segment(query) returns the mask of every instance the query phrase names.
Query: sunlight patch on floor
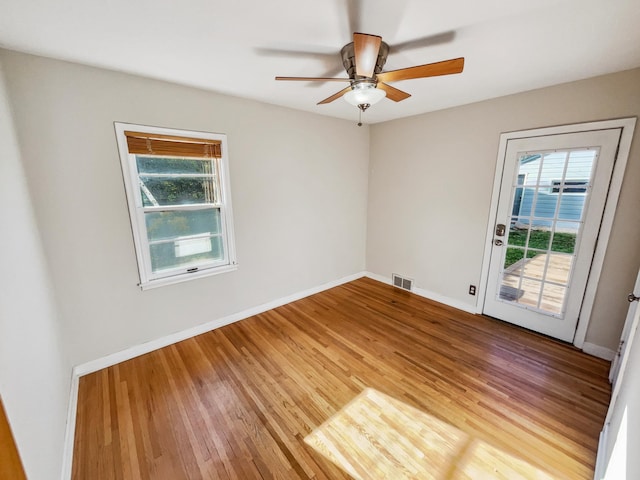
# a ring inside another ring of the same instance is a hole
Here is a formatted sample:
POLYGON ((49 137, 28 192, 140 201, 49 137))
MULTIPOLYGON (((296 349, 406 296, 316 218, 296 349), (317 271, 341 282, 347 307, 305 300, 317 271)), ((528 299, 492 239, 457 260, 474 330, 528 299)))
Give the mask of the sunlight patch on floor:
POLYGON ((545 480, 553 478, 549 474, 482 441, 474 438, 449 424, 369 387, 304 439, 306 443, 353 477, 360 480, 383 479, 432 479, 436 480, 449 479, 528 479, 545 480))

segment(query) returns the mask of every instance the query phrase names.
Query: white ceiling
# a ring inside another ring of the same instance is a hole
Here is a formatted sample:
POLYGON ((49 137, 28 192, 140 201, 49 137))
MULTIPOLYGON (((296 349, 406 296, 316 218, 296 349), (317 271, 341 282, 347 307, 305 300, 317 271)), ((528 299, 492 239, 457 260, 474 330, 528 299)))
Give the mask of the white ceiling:
POLYGON ((274 76, 345 76, 341 67, 340 48, 352 40, 352 31, 380 35, 392 48, 385 71, 464 56, 465 68, 463 74, 398 82, 393 85, 412 94, 411 98, 398 103, 385 99, 365 112, 365 123, 379 122, 640 66, 640 0, 226 0, 0 0, 0 43, 1 47, 142 75, 321 114, 355 120, 358 110, 341 99, 325 106, 315 104, 346 86, 338 83, 275 82, 274 76), (394 46, 405 46, 394 53, 394 46))

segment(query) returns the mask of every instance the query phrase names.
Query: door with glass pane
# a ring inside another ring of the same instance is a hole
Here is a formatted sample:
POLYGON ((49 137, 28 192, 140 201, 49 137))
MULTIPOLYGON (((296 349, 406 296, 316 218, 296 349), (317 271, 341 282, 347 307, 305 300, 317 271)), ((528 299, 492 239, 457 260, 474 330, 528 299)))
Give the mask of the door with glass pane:
POLYGON ((573 340, 603 213, 621 129, 595 131, 508 140, 498 205, 483 313, 566 341, 573 340))

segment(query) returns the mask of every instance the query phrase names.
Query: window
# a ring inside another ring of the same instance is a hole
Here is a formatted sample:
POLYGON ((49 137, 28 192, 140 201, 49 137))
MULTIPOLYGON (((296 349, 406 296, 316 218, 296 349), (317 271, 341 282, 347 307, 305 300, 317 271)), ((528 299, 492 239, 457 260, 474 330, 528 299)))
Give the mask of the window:
POLYGON ((140 277, 140 286, 145 289, 237 269, 234 246, 225 135, 177 130, 120 123, 115 123, 116 131, 122 166, 140 277))

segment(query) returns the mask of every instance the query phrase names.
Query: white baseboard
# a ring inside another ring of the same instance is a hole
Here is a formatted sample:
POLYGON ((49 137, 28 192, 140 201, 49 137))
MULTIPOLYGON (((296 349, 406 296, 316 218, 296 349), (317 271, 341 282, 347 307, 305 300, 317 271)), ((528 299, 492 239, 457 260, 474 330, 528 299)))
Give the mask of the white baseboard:
MULTIPOLYGON (((471 305, 442 295, 434 292, 419 288, 412 289, 412 293, 434 301, 469 313, 476 314, 476 305, 471 305)), ((387 284, 392 285, 392 278, 366 271, 364 276, 387 284)))
POLYGON ((583 352, 596 357, 610 361, 611 361, 615 358, 616 352, 610 349, 601 346, 586 342, 584 342, 582 346, 582 350, 583 352))
POLYGON ((62 476, 61 475, 62 480, 70 480, 72 473, 73 449, 74 445, 76 417, 77 409, 78 394, 79 376, 73 367, 70 389, 70 396, 68 408, 68 414, 65 435, 65 441, 63 451, 62 476))
POLYGON ((365 276, 365 271, 355 274, 309 289, 256 306, 231 315, 198 325, 188 329, 170 334, 164 337, 149 341, 103 357, 79 365, 74 368, 75 373, 79 376, 94 372, 181 341, 247 318, 309 296, 352 281, 365 276))
MULTIPOLYGON (((418 295, 469 313, 475 314, 482 313, 477 311, 477 307, 442 295, 434 292, 418 288, 414 288, 412 292, 418 295)), ((616 352, 610 349, 592 343, 584 342, 581 347, 583 352, 596 357, 609 361, 614 359, 616 352)), ((386 277, 368 271, 363 274, 367 277, 387 284, 392 285, 392 278, 386 277)))
POLYGON ((218 319, 138 345, 126 349, 76 366, 72 370, 71 388, 64 450, 62 480, 71 480, 75 429, 75 424, 77 409, 79 377, 94 372, 181 341, 247 318, 326 290, 366 276, 366 272, 360 272, 325 284, 309 289, 218 319))

